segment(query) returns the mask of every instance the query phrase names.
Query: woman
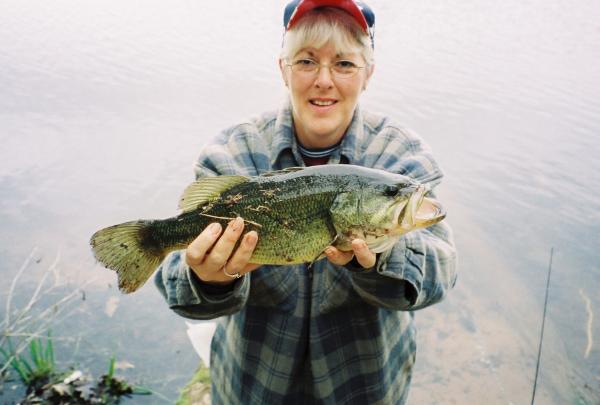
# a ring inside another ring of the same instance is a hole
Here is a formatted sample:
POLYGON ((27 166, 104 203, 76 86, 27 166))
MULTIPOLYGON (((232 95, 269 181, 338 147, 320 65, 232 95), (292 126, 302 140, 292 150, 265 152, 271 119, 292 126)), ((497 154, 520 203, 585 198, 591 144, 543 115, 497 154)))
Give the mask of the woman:
MULTIPOLYGON (((172 309, 182 316, 198 319, 219 319, 211 349, 212 398, 215 403, 383 403, 405 403, 415 356, 415 331, 412 311, 440 301, 455 282, 455 253, 450 230, 445 222, 405 235, 390 251, 376 255, 359 239, 352 241, 353 252, 346 253, 329 246, 326 259, 311 266, 259 266, 248 262, 260 236, 254 231, 244 233, 244 222, 238 217, 224 229, 217 223, 210 225, 185 250, 170 255, 160 267, 156 277, 156 284, 172 309)), ((295 0, 286 7, 284 15, 285 36, 279 64, 283 80, 289 91, 289 101, 275 113, 268 113, 254 120, 229 128, 202 152, 196 167, 197 177, 230 174, 256 175, 293 166, 345 163, 377 168, 404 174, 434 185, 440 181, 441 172, 422 140, 386 118, 360 110, 358 101, 373 73, 373 13, 365 4, 348 0, 333 1, 295 0)))

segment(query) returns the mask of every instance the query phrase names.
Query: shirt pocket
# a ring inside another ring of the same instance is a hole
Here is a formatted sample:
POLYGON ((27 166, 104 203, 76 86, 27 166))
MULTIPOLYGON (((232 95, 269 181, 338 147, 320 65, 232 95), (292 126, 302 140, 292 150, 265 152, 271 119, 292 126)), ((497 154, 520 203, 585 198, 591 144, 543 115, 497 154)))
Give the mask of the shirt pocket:
POLYGON ((251 282, 249 295, 247 304, 249 305, 270 308, 286 312, 294 310, 298 295, 298 277, 296 269, 289 266, 261 266, 260 268, 250 273, 251 277, 251 282))

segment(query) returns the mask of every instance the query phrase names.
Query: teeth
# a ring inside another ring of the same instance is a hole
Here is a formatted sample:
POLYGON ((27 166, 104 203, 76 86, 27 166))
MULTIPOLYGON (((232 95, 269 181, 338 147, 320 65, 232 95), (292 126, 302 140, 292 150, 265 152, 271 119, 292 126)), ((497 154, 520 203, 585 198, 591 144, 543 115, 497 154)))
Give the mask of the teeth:
POLYGON ((327 106, 331 105, 335 103, 335 101, 328 101, 312 100, 311 103, 312 103, 319 106, 327 106))

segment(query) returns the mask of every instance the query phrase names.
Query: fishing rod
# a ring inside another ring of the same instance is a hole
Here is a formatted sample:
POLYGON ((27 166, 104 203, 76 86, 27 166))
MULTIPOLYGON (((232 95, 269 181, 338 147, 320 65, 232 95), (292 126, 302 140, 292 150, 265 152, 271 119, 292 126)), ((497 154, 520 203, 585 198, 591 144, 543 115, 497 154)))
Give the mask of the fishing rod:
POLYGON ((547 280, 545 292, 545 298, 543 312, 542 323, 539 343, 535 375, 533 389, 531 404, 532 405, 534 404, 537 385, 538 376, 542 350, 542 346, 544 331, 548 299, 551 273, 554 247, 552 247, 550 253, 550 257, 547 276, 547 280))

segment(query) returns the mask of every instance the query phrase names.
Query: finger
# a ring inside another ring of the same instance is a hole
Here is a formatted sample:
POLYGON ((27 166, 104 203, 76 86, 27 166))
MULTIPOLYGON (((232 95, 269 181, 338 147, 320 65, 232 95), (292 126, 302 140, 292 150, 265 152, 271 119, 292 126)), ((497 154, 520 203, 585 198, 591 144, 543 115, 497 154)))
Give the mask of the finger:
POLYGON ((260 264, 246 264, 240 272, 231 269, 228 261, 225 266, 219 270, 222 270, 211 275, 211 282, 217 284, 228 284, 233 282, 238 278, 235 276, 229 276, 224 273, 225 270, 230 274, 234 275, 237 273, 244 275, 251 272, 255 270, 261 266, 260 264))
POLYGON ((222 228, 219 223, 212 223, 204 229, 196 239, 190 243, 186 250, 186 262, 190 267, 194 267, 202 263, 206 254, 214 244, 220 235, 222 228))
POLYGON ((242 274, 246 274, 251 272, 261 267, 261 264, 248 263, 240 273, 242 274))
POLYGON ((329 261, 334 264, 342 266, 346 264, 351 261, 354 255, 354 251, 344 252, 332 246, 327 247, 325 250, 325 254, 329 261))
POLYGON ((374 266, 376 262, 376 257, 375 253, 371 252, 368 247, 365 241, 361 239, 356 239, 352 241, 352 248, 354 252, 356 259, 361 266, 368 269, 374 266))
POLYGON ((244 274, 244 270, 250 259, 258 241, 258 235, 255 231, 251 231, 246 234, 242 239, 240 244, 233 255, 228 259, 227 266, 228 272, 232 273, 239 272, 240 274, 244 274))
POLYGON ((218 241, 214 245, 212 249, 208 255, 206 255, 203 265, 207 271, 214 272, 221 271, 222 267, 226 264, 236 244, 242 233, 244 227, 244 223, 242 217, 237 217, 236 219, 232 220, 222 234, 218 241))

